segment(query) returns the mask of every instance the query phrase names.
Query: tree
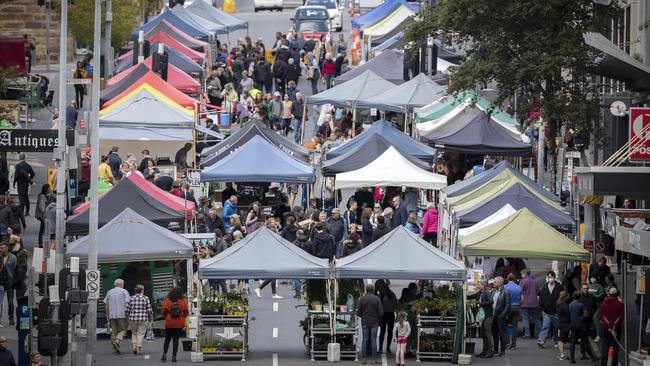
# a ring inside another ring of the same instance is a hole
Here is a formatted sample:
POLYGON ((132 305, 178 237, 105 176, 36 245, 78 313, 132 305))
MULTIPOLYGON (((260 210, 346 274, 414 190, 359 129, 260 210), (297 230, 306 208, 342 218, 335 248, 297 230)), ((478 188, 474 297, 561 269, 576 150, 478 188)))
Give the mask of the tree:
MULTIPOLYGON (((119 0, 117 1, 112 1, 112 26, 111 43, 114 49, 119 49, 123 44, 131 38, 130 34, 138 23, 138 17, 142 12, 140 0, 119 0)), ((69 30, 76 40, 87 45, 92 45, 94 38, 94 0, 75 0, 74 3, 69 5, 68 24, 69 30)), ((105 9, 105 4, 102 0, 102 38, 104 35, 104 29, 106 12, 105 9)))
MULTIPOLYGON (((589 47, 584 43, 583 34, 589 31, 604 31, 611 20, 620 11, 615 1, 608 5, 594 5, 592 0, 438 0, 436 8, 423 10, 418 19, 406 29, 406 43, 419 44, 420 38, 436 36, 462 46, 467 55, 461 65, 451 70, 449 93, 497 85, 498 96, 494 104, 498 105, 516 93, 525 113, 518 116, 522 120, 527 118, 529 111, 539 111, 544 121, 548 121, 551 136, 555 136, 562 125, 573 130, 575 135, 587 139, 591 134, 600 139, 600 121, 598 92, 590 71, 592 59, 589 47)), ((550 145, 549 152, 553 154, 554 146, 550 145)))

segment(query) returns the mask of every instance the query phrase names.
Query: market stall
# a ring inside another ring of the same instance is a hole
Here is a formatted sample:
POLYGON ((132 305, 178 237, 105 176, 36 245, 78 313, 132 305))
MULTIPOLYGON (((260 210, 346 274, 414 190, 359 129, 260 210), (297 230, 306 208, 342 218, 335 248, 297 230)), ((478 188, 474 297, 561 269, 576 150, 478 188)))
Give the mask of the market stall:
POLYGON ((354 28, 365 29, 380 22, 388 16, 401 8, 407 9, 413 12, 417 12, 419 11, 418 7, 404 0, 390 0, 384 2, 380 5, 372 9, 360 16, 352 19, 352 27, 354 28))
POLYGON ((144 37, 147 41, 157 34, 161 32, 168 34, 178 41, 194 50, 202 52, 209 56, 210 44, 193 37, 174 26, 166 20, 163 20, 144 33, 144 37))
MULTIPOLYGON (((194 78, 202 78, 204 75, 204 67, 185 54, 180 50, 174 48, 160 41, 151 45, 152 54, 159 51, 159 45, 163 44, 164 52, 168 58, 168 65, 173 65, 194 78)), ((134 65, 133 57, 126 57, 118 62, 115 71, 119 73, 128 69, 134 65)), ((130 51, 132 56, 132 51, 130 51)))
POLYGON ((215 34, 213 32, 198 25, 190 23, 181 18, 172 11, 165 11, 152 19, 147 23, 134 29, 131 34, 133 39, 137 40, 140 30, 147 34, 162 22, 166 22, 170 25, 182 32, 190 36, 205 42, 209 42, 213 39, 215 34))
MULTIPOLYGON (((168 64, 168 69, 167 82, 180 91, 189 95, 199 95, 199 81, 195 79, 174 65, 172 64, 168 64)), ((125 70, 114 76, 106 81, 106 86, 109 88, 115 86, 138 69, 140 65, 146 66, 146 69, 152 70, 152 56, 148 56, 144 61, 125 70)), ((141 74, 134 79, 136 80, 147 72, 142 68, 141 74)))
POLYGON ((349 81, 361 75, 366 71, 371 71, 387 81, 397 85, 404 83, 404 74, 403 70, 404 64, 404 57, 402 52, 395 50, 388 50, 384 52, 359 66, 335 78, 336 85, 340 85, 349 81))
POLYGON ((192 25, 200 29, 205 29, 215 35, 218 34, 226 34, 229 32, 228 28, 224 25, 216 21, 210 20, 210 19, 198 16, 188 10, 181 4, 176 4, 175 6, 166 12, 170 12, 174 14, 179 18, 187 23, 192 25))
POLYGON ((377 108, 402 113, 411 113, 414 108, 422 107, 442 97, 445 93, 446 88, 436 83, 423 73, 421 73, 410 80, 380 94, 360 100, 356 105, 360 108, 377 108))
MULTIPOLYGON (((304 279, 312 279, 327 280, 329 275, 329 264, 327 260, 312 256, 292 243, 285 240, 277 234, 263 226, 230 248, 212 258, 201 261, 199 265, 199 275, 200 279, 219 280, 243 278, 304 279)), ((203 308, 200 304, 201 312, 198 323, 200 328, 198 332, 201 336, 210 335, 214 337, 215 344, 219 345, 225 337, 212 329, 206 330, 206 326, 217 327, 211 318, 206 322, 203 308)), ((241 340, 243 346, 240 355, 243 361, 246 357, 247 343, 247 328, 243 327, 238 333, 233 334, 233 339, 241 340)), ((199 337, 198 348, 204 355, 225 356, 218 345, 215 351, 211 347, 207 352, 201 343, 207 339, 199 337)), ((246 313, 243 318, 248 318, 246 313)))

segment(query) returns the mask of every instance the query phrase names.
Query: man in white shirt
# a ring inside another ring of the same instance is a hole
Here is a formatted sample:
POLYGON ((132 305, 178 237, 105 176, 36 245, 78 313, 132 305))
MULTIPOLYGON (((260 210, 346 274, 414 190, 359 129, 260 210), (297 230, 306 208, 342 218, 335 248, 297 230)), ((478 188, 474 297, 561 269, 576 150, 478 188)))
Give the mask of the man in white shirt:
POLYGON ((128 291, 124 289, 124 281, 118 278, 114 282, 115 287, 107 292, 104 300, 106 317, 111 329, 111 346, 112 344, 114 354, 120 354, 120 345, 126 334, 128 329, 128 323, 126 315, 126 308, 130 298, 128 291))

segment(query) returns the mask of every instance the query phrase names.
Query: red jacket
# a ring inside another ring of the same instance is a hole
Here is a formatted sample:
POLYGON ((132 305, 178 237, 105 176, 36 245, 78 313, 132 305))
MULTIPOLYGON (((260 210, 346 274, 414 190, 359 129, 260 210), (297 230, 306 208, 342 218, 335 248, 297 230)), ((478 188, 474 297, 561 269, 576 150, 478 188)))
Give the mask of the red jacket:
POLYGON ((172 301, 168 298, 163 301, 161 311, 162 315, 165 320, 165 328, 184 328, 187 316, 189 311, 187 302, 183 299, 178 300, 180 307, 181 312, 181 316, 176 318, 172 317, 170 313, 172 301))
POLYGON ((619 330, 624 317, 624 304, 615 297, 611 296, 607 296, 601 306, 599 312, 599 318, 601 322, 603 329, 612 329, 619 330))
POLYGON ((335 66, 333 62, 329 61, 325 61, 323 64, 323 69, 322 71, 323 75, 333 75, 335 71, 335 66))
POLYGON ((422 226, 422 234, 433 233, 438 233, 438 217, 439 217, 437 209, 431 208, 426 211, 423 217, 422 226))

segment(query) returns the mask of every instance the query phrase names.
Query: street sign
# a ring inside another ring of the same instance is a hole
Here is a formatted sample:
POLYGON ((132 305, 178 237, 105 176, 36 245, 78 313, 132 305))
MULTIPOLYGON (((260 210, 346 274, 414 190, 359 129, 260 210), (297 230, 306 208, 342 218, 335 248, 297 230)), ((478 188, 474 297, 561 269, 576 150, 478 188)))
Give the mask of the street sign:
POLYGON ((66 84, 73 85, 88 85, 92 83, 92 79, 66 79, 66 84))
POLYGON ((650 108, 634 107, 636 108, 630 108, 629 129, 629 136, 630 142, 634 137, 635 141, 630 144, 629 155, 629 160, 650 160, 650 129, 646 128, 646 126, 650 125, 650 108), (642 131, 645 127, 646 131, 642 131))
POLYGON ((98 270, 86 270, 86 291, 88 291, 88 299, 98 299, 100 290, 100 274, 98 270))
MULTIPOLYGON (((0 151, 38 152, 51 152, 58 147, 58 131, 49 129, 0 129, 0 151)), ((75 142, 75 135, 73 130, 67 128, 66 133, 66 142, 68 146, 74 146, 75 142)))

